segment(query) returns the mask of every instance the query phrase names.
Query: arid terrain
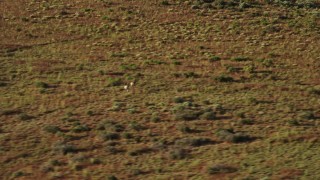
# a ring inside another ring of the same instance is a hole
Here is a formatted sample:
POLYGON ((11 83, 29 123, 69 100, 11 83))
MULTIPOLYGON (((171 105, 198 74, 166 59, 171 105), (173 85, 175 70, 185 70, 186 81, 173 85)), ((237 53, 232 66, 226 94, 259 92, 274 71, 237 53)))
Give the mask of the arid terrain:
POLYGON ((165 180, 174 179, 213 180, 217 179, 262 180, 294 179, 315 180, 320 178, 320 2, 316 0, 299 0, 295 1, 277 0, 88 0, 42 0, 0 0, 0 179, 31 179, 35 180, 54 179, 153 179, 165 180))

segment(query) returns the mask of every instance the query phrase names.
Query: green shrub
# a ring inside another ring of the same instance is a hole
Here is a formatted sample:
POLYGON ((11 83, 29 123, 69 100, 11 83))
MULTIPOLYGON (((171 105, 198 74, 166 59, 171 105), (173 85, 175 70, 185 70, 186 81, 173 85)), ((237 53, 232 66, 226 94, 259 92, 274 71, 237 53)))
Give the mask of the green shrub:
POLYGON ((60 153, 64 155, 68 153, 74 153, 78 151, 78 150, 75 146, 61 142, 54 144, 52 150, 53 148, 53 151, 60 153))
POLYGON ((300 125, 299 121, 295 119, 292 119, 288 121, 288 124, 292 126, 296 126, 300 125))
POLYGON ((233 173, 237 171, 237 169, 231 166, 226 165, 222 164, 215 164, 217 165, 210 166, 207 171, 208 171, 208 173, 212 175, 213 174, 228 173, 233 173))
POLYGON ((95 158, 90 158, 89 160, 91 164, 96 164, 94 165, 100 164, 103 162, 99 159, 95 158))
POLYGON ((166 0, 162 0, 164 1, 161 1, 161 5, 167 6, 171 4, 166 0))
POLYGON ((147 153, 154 151, 152 149, 147 147, 142 147, 144 148, 139 148, 128 152, 129 155, 132 156, 136 156, 147 153))
POLYGON ((4 87, 7 86, 7 83, 3 82, 0 82, 0 87, 4 87))
POLYGON ((79 133, 87 131, 90 131, 90 128, 86 125, 76 125, 76 126, 72 128, 72 132, 79 133))
POLYGON ((207 120, 215 120, 216 118, 216 113, 212 111, 208 112, 206 112, 201 115, 200 114, 200 119, 207 120))
POLYGON ((131 108, 127 110, 128 113, 133 114, 140 112, 134 108, 131 108))
POLYGON ((210 62, 213 62, 221 60, 222 59, 218 56, 211 56, 209 59, 210 62))
POLYGON ((36 84, 36 87, 41 88, 49 88, 49 85, 47 83, 43 82, 36 82, 35 86, 36 84))
POLYGON ((239 143, 251 141, 253 138, 247 135, 240 133, 236 133, 232 131, 234 130, 226 129, 221 129, 219 130, 218 130, 216 134, 219 139, 223 141, 234 143, 239 143))
POLYGON ((234 82, 234 79, 230 76, 225 75, 222 75, 218 76, 214 79, 220 82, 234 82))
POLYGON ((182 103, 186 101, 185 98, 181 97, 175 97, 173 100, 174 103, 182 103))
POLYGON ((93 116, 94 114, 95 113, 91 110, 90 110, 85 113, 89 116, 93 116))
POLYGON ((183 111, 179 111, 175 113, 175 115, 174 119, 177 120, 183 120, 187 121, 194 120, 198 119, 199 115, 200 115, 198 111, 188 110, 181 110, 183 111))
POLYGON ((30 115, 23 113, 19 115, 19 119, 23 121, 27 121, 33 119, 34 117, 30 115))
POLYGON ((14 179, 19 177, 24 176, 27 174, 22 171, 16 171, 18 172, 14 172, 12 175, 13 180, 14 179))
POLYGON ((110 130, 117 132, 121 132, 125 130, 125 127, 124 126, 119 124, 116 124, 112 126, 111 125, 110 130))
POLYGON ((105 130, 115 125, 115 124, 116 123, 111 120, 104 120, 100 121, 96 126, 96 129, 99 130, 105 130))
POLYGON ((200 76, 194 72, 187 72, 183 74, 185 75, 184 76, 187 78, 197 78, 200 76))
POLYGON ((50 133, 54 134, 58 132, 61 132, 61 130, 58 126, 52 125, 48 125, 44 127, 43 130, 50 133))
POLYGON ((109 180, 118 180, 118 178, 117 177, 113 175, 110 175, 106 178, 109 180))
POLYGON ((134 121, 129 124, 129 128, 134 129, 132 130, 139 131, 145 129, 142 125, 139 124, 135 121, 134 121))
POLYGON ((299 113, 299 117, 302 119, 307 119, 308 120, 315 119, 316 118, 313 112, 309 111, 307 111, 299 113))
POLYGON ((133 137, 133 135, 131 133, 125 132, 123 135, 124 138, 127 139, 132 139, 133 137))
POLYGON ((250 119, 241 119, 239 123, 242 125, 253 125, 254 123, 254 121, 250 119))
POLYGON ((184 139, 180 139, 175 141, 175 145, 182 146, 191 146, 195 147, 205 145, 212 143, 212 140, 208 138, 182 138, 184 139))
POLYGON ((192 129, 185 125, 182 125, 178 127, 178 130, 184 133, 191 133, 192 131, 192 129))
POLYGON ((101 135, 100 133, 100 137, 103 141, 112 140, 116 140, 120 139, 120 138, 119 134, 115 133, 102 133, 101 135))
POLYGON ((179 160, 182 159, 186 158, 188 154, 187 150, 179 148, 175 149, 169 152, 170 158, 179 160))
POLYGON ((153 113, 151 117, 151 121, 155 123, 160 121, 160 117, 159 117, 158 113, 153 113))
POLYGON ((119 78, 109 78, 108 82, 108 86, 110 87, 115 86, 120 86, 122 84, 122 80, 119 78))
POLYGON ((238 56, 240 57, 235 57, 231 59, 234 61, 242 62, 240 61, 246 61, 250 60, 250 58, 243 56, 238 56))

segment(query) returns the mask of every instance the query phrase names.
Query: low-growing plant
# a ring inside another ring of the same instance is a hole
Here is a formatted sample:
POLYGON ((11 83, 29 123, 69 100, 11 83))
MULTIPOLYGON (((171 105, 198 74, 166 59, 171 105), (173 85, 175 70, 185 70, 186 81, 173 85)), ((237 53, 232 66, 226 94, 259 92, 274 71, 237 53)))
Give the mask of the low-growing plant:
POLYGON ((155 123, 160 121, 160 117, 159 117, 158 113, 154 113, 151 115, 151 119, 150 120, 155 123))
POLYGON ((72 132, 79 133, 87 131, 90 131, 90 128, 86 125, 76 125, 76 126, 72 128, 72 132))
POLYGON ((129 151, 128 154, 131 156, 137 156, 143 154, 148 153, 153 151, 154 150, 148 147, 142 147, 144 148, 140 148, 129 151))
POLYGON ((103 141, 113 140, 117 140, 120 139, 120 135, 116 133, 102 133, 101 132, 100 137, 103 141))
POLYGON ((167 6, 171 4, 166 0, 162 0, 164 1, 161 1, 161 5, 167 6))
POLYGON ((174 103, 182 103, 186 101, 186 99, 182 97, 174 97, 173 100, 174 103))
POLYGON ((235 168, 231 166, 223 164, 217 164, 210 166, 207 171, 208 171, 208 173, 212 175, 213 174, 228 173, 233 173, 237 171, 237 168, 235 168))
POLYGON ((209 144, 213 142, 211 139, 207 138, 181 138, 183 139, 179 139, 175 141, 175 145, 180 146, 192 146, 194 147, 201 146, 209 144))
POLYGON ((238 61, 239 62, 243 61, 247 61, 251 59, 245 56, 238 56, 240 57, 235 57, 231 59, 234 61, 238 61))
POLYGON ((127 132, 123 133, 123 137, 126 139, 132 139, 133 137, 134 136, 130 133, 127 132))
POLYGON ((93 116, 94 114, 95 113, 91 110, 89 110, 85 113, 89 116, 93 116))
POLYGON ((58 126, 52 125, 48 125, 44 127, 43 130, 50 133, 54 134, 60 132, 61 132, 61 130, 58 126))
POLYGON ((52 148, 54 152, 56 152, 60 153, 64 155, 70 153, 74 153, 78 151, 78 150, 74 145, 63 143, 65 142, 59 142, 55 144, 54 144, 52 148))
POLYGON ((106 178, 109 180, 118 180, 118 178, 117 177, 113 175, 110 175, 106 178))
POLYGON ((49 88, 49 85, 47 83, 39 81, 40 82, 37 82, 35 83, 36 87, 41 88, 49 88))
POLYGON ((23 121, 27 121, 33 119, 34 117, 30 115, 23 113, 19 115, 19 119, 23 121))
POLYGON ((138 113, 138 109, 137 111, 135 108, 131 108, 127 110, 129 112, 127 113, 133 114, 138 113))
POLYGON ((288 121, 288 124, 292 126, 296 126, 300 125, 299 121, 295 119, 292 119, 288 121))
POLYGON ((216 113, 212 111, 208 111, 210 112, 204 112, 201 116, 200 114, 200 119, 207 120, 215 120, 216 118, 216 113))
POLYGON ((199 76, 197 73, 193 72, 188 72, 184 73, 184 76, 187 78, 198 78, 199 76))
POLYGON ((213 55, 209 57, 209 61, 212 62, 218 61, 222 59, 218 56, 215 56, 213 55))
POLYGON ((129 124, 129 128, 130 128, 136 131, 140 131, 146 128, 144 128, 144 127, 135 121, 134 121, 129 124))
POLYGON ((122 84, 122 80, 119 78, 109 78, 108 82, 108 86, 110 87, 115 86, 120 86, 122 84))
POLYGON ((90 163, 95 165, 100 164, 103 162, 99 159, 95 158, 90 158, 89 161, 90 163))
POLYGON ((112 146, 107 146, 105 149, 105 151, 111 154, 117 154, 122 152, 124 151, 120 149, 112 146))
POLYGON ((179 111, 174 114, 174 119, 177 120, 181 120, 188 121, 195 120, 199 118, 200 114, 198 111, 190 110, 181 110, 183 111, 179 111))
POLYGON ((17 171, 12 174, 12 178, 17 178, 23 176, 27 175, 26 174, 25 172, 21 171, 17 171))
POLYGON ((178 126, 178 130, 182 132, 183 133, 191 133, 192 131, 193 130, 189 127, 185 125, 180 125, 182 126, 178 126))
POLYGON ((315 116, 313 112, 309 111, 306 111, 299 113, 299 117, 302 119, 311 120, 311 119, 315 119, 315 116))
POLYGON ((175 159, 180 160, 186 158, 188 154, 188 151, 186 149, 180 148, 176 148, 172 150, 169 152, 169 154, 171 159, 175 159))
POLYGON ((222 75, 218 76, 214 79, 220 82, 234 82, 234 81, 233 77, 225 75, 222 75))
POLYGON ((252 140, 253 140, 253 138, 247 135, 240 133, 236 133, 232 131, 234 130, 228 129, 219 129, 216 134, 217 136, 220 140, 229 142, 233 143, 237 143, 248 142, 252 140))
POLYGON ((242 119, 238 122, 242 125, 253 125, 254 123, 254 121, 250 119, 242 119))

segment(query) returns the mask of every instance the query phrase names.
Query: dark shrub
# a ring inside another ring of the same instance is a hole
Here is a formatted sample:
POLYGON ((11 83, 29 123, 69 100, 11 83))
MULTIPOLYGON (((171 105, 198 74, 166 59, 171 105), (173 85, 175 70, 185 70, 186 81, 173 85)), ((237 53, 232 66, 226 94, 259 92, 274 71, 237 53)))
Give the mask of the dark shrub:
POLYGON ((176 97, 172 100, 176 103, 182 103, 186 101, 183 97, 176 97))
POLYGON ((118 180, 118 178, 117 177, 113 175, 110 175, 106 178, 109 180, 118 180))
POLYGON ((200 115, 198 111, 186 110, 181 110, 183 111, 179 111, 175 113, 175 115, 174 119, 177 120, 183 120, 187 121, 194 120, 198 119, 199 115, 200 115))
POLYGON ((61 142, 58 143, 57 142, 54 146, 53 144, 53 151, 60 153, 65 155, 65 154, 69 153, 73 153, 78 151, 78 150, 75 146, 61 142))
POLYGON ((222 59, 221 58, 217 56, 211 56, 209 59, 210 62, 218 61, 222 59))
POLYGON ((184 133, 191 133, 192 131, 192 129, 185 125, 182 125, 178 127, 178 130, 184 133))
POLYGON ((242 125, 253 125, 254 123, 254 121, 250 119, 241 119, 239 123, 242 125))
POLYGON ((177 149, 175 149, 169 152, 170 156, 170 158, 174 159, 178 159, 178 160, 186 158, 188 154, 187 150, 179 148, 177 149))
POLYGON ((90 128, 86 125, 78 125, 72 128, 72 132, 78 133, 88 131, 90 131, 90 128))
POLYGON ((112 140, 116 140, 120 139, 120 138, 119 134, 115 133, 102 133, 101 135, 100 133, 100 137, 103 141, 112 140))
POLYGON ((301 112, 299 115, 300 118, 303 119, 312 120, 310 119, 315 119, 315 116, 313 112, 309 111, 304 111, 306 112, 301 112))
POLYGON ((24 113, 19 115, 20 120, 25 121, 27 121, 33 119, 34 117, 24 113))
POLYGON ((58 126, 52 125, 48 125, 44 127, 43 130, 50 133, 54 134, 61 131, 61 130, 58 126))
POLYGON ((232 130, 228 129, 221 129, 216 132, 218 133, 216 133, 220 140, 234 143, 239 143, 251 141, 253 138, 247 135, 240 133, 234 133, 232 130))
POLYGON ((212 111, 208 112, 206 112, 201 115, 200 118, 200 119, 207 120, 215 120, 216 118, 216 113, 212 111))
POLYGON ((238 57, 232 58, 233 61, 247 61, 250 59, 247 57, 242 56, 238 57))
POLYGON ((205 145, 212 143, 212 140, 208 138, 182 138, 184 139, 180 139, 176 141, 175 140, 175 145, 182 146, 191 146, 195 147, 205 145))
POLYGON ((220 82, 233 82, 234 80, 232 77, 224 75, 221 75, 217 77, 214 79, 220 82))
POLYGON ((35 86, 36 84, 36 87, 41 88, 49 88, 49 85, 47 83, 43 82, 36 82, 35 86))
POLYGON ((226 173, 233 173, 237 171, 237 169, 231 166, 226 165, 222 164, 218 164, 216 165, 210 166, 207 171, 208 171, 209 174, 213 174, 226 173))
POLYGON ((129 155, 132 156, 137 156, 143 154, 148 153, 153 151, 153 149, 146 147, 142 147, 144 148, 140 148, 130 151, 129 150, 129 155))

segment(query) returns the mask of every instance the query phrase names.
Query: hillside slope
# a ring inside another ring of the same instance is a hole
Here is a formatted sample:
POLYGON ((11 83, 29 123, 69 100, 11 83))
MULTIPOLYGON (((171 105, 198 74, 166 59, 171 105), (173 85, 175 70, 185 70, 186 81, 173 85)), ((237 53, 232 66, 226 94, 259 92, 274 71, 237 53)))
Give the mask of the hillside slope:
POLYGON ((196 179, 320 179, 319 135, 320 103, 320 13, 316 0, 313 4, 293 4, 250 1, 242 4, 237 1, 175 1, 141 0, 137 1, 121 0, 62 1, 0 0, 0 179, 196 179))

